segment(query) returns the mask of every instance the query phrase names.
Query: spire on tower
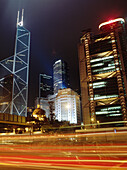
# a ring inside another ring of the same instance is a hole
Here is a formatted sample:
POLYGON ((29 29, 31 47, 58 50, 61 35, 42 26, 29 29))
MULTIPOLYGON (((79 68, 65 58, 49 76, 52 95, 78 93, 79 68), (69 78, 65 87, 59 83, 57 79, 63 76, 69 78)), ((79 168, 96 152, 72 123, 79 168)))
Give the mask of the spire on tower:
POLYGON ((20 19, 20 11, 18 11, 17 18, 17 26, 23 26, 23 21, 24 13, 24 9, 22 9, 22 12, 21 21, 19 21, 20 19))

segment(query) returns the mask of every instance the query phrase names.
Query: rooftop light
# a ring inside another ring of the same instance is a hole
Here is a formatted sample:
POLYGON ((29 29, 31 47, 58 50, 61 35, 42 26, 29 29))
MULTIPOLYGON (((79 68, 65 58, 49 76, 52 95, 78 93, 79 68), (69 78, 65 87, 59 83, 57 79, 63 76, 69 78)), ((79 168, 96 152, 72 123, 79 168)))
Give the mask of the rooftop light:
POLYGON ((125 20, 122 18, 117 18, 117 19, 106 21, 108 22, 104 22, 99 25, 99 30, 102 26, 110 24, 117 22, 121 22, 125 23, 125 20))

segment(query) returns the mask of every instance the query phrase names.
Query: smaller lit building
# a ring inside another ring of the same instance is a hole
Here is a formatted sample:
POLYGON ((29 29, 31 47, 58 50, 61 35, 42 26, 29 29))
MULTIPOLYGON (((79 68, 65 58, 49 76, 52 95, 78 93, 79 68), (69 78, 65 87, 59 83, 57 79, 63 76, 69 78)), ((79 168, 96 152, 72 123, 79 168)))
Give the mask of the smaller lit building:
POLYGON ((72 124, 75 124, 80 123, 80 98, 78 94, 71 89, 69 88, 64 89, 58 90, 58 93, 55 100, 55 115, 57 120, 61 122, 62 121, 68 121, 72 124))
POLYGON ((47 118, 49 117, 50 113, 49 107, 48 98, 40 97, 42 98, 37 97, 35 101, 35 108, 39 108, 45 110, 45 114, 47 118))
POLYGON ((44 110, 45 112, 46 117, 50 119, 51 110, 54 114, 54 109, 55 111, 54 106, 54 104, 56 95, 55 94, 53 95, 49 95, 46 97, 39 97, 41 98, 38 97, 36 98, 35 103, 35 108, 39 108, 44 110))
POLYGON ((45 111, 43 109, 37 108, 33 111, 32 116, 36 119, 37 119, 41 121, 47 121, 46 114, 45 116, 45 111))

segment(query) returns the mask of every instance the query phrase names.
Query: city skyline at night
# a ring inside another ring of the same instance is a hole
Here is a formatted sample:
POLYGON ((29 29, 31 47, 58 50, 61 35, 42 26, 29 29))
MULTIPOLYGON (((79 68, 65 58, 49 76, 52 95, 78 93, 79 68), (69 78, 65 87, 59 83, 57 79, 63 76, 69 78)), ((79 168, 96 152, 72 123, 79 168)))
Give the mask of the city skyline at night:
POLYGON ((29 170, 27 169, 42 170, 67 170, 71 169, 76 170, 89 170, 93 169, 100 170, 106 170, 127 169, 127 0, 0 0, 0 19, 1 23, 0 30, 0 169, 5 170, 29 170))
POLYGON ((8 0, 1 0, 0 3, 1 30, 0 33, 1 40, 0 41, 1 46, 0 53, 0 60, 4 59, 9 56, 13 53, 14 49, 13 45, 15 40, 15 23, 18 10, 24 9, 25 13, 25 21, 24 25, 30 30, 31 34, 31 45, 30 68, 29 91, 29 101, 28 105, 33 107, 34 100, 38 95, 38 75, 43 72, 49 75, 53 74, 52 73, 52 66, 54 62, 59 56, 67 62, 70 68, 70 84, 74 90, 79 88, 79 79, 77 45, 79 43, 79 39, 81 35, 82 30, 90 27, 94 32, 98 32, 97 26, 104 21, 115 18, 122 17, 126 19, 127 14, 126 10, 127 2, 118 0, 117 1, 113 0, 112 2, 108 0, 103 2, 100 0, 93 1, 73 0, 68 1, 64 0, 59 1, 57 0, 37 0, 39 1, 31 0, 26 1, 24 0, 16 0, 12 1, 8 0))

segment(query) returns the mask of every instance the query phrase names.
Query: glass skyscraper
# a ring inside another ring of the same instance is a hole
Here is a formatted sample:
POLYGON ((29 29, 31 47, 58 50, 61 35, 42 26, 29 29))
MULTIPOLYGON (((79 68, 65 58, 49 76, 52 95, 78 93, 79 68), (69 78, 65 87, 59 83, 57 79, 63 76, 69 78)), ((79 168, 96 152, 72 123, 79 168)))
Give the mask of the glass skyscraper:
POLYGON ((102 123, 103 122, 126 121, 127 119, 126 99, 127 89, 127 36, 125 28, 125 22, 123 18, 120 18, 105 22, 99 25, 100 34, 96 35, 93 35, 90 30, 84 31, 83 35, 80 40, 79 51, 78 49, 79 55, 80 81, 81 89, 82 106, 83 120, 84 124, 95 123, 98 121, 102 123))
POLYGON ((58 93, 58 90, 61 89, 68 88, 69 86, 69 81, 68 70, 68 66, 66 62, 61 60, 58 60, 54 63, 53 68, 53 82, 54 94, 58 93))
POLYGON ((23 116, 27 117, 27 109, 28 89, 28 85, 29 67, 29 63, 30 43, 30 33, 27 29, 23 27, 23 9, 22 12, 21 21, 19 21, 19 12, 18 10, 17 23, 16 39, 15 46, 15 51, 14 55, 5 59, 1 61, 0 62, 0 112, 3 113, 9 113, 13 115, 23 116))
POLYGON ((52 80, 52 76, 51 76, 44 74, 40 74, 39 77, 39 98, 42 97, 47 97, 47 96, 52 94, 53 92, 53 88, 52 85, 53 87, 52 83, 53 85, 52 80))

